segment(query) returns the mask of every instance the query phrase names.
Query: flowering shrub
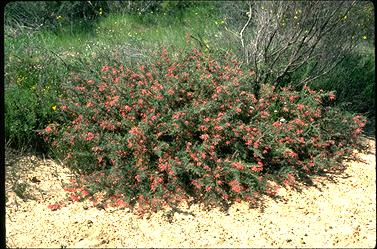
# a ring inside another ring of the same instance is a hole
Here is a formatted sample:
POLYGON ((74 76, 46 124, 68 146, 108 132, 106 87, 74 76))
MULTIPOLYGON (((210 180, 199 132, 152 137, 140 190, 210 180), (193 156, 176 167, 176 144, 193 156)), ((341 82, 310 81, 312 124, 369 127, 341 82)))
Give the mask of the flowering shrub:
POLYGON ((274 194, 277 189, 269 185, 270 179, 282 184, 292 184, 303 177, 321 172, 339 165, 342 159, 351 155, 365 122, 364 118, 346 113, 329 106, 336 96, 332 92, 314 91, 305 86, 299 93, 288 88, 272 89, 257 99, 252 91, 253 87, 252 73, 242 69, 237 61, 228 56, 218 61, 195 50, 172 58, 165 49, 150 65, 126 66, 122 65, 104 66, 98 78, 74 82, 60 106, 60 112, 68 118, 64 125, 45 128, 44 134, 51 143, 56 153, 62 156, 68 164, 87 177, 81 182, 86 184, 89 190, 81 193, 85 197, 105 188, 110 196, 123 196, 121 204, 138 202, 143 207, 154 208, 164 204, 176 203, 192 195, 219 201, 250 200, 263 193, 274 194))

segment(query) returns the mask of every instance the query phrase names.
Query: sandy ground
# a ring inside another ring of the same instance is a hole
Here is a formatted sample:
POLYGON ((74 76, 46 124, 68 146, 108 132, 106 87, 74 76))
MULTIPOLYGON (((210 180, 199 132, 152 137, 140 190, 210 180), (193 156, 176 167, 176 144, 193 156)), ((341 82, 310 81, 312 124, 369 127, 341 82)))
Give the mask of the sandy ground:
POLYGON ((231 206, 228 213, 222 212, 218 209, 207 211, 197 204, 188 207, 182 206, 181 209, 189 213, 174 213, 170 220, 166 216, 166 211, 160 211, 148 217, 141 218, 127 209, 101 209, 90 207, 82 202, 69 203, 64 207, 55 211, 49 210, 48 205, 66 199, 66 193, 62 188, 62 182, 67 182, 70 177, 70 171, 52 160, 43 160, 31 155, 21 157, 13 161, 7 156, 6 192, 7 196, 6 211, 6 238, 8 247, 44 247, 82 248, 89 247, 155 247, 250 247, 255 248, 270 247, 346 248, 374 248, 376 244, 376 171, 375 140, 367 140, 371 147, 368 153, 360 155, 364 162, 347 162, 348 168, 340 175, 334 177, 333 181, 320 178, 315 179, 316 187, 306 187, 300 192, 282 188, 279 192, 280 200, 265 198, 264 209, 250 209, 246 203, 237 203, 231 206), (25 196, 24 200, 18 197, 15 192, 25 196), (21 186, 27 186, 24 190, 21 186))

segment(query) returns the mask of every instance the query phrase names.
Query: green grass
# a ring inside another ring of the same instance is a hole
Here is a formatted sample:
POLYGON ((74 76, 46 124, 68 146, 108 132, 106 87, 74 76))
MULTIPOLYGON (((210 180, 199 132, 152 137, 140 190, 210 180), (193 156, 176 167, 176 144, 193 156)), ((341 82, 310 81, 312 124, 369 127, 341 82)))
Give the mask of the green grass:
POLYGON ((169 15, 165 13, 147 13, 142 15, 136 14, 111 14, 101 19, 92 27, 86 30, 81 26, 72 32, 62 29, 62 32, 58 33, 47 30, 41 31, 32 35, 23 34, 15 39, 6 39, 6 47, 12 47, 11 51, 16 51, 26 43, 44 47, 51 50, 58 51, 63 51, 67 50, 79 52, 84 52, 88 50, 87 46, 99 44, 113 45, 126 44, 139 48, 153 48, 159 45, 173 46, 180 48, 187 46, 186 41, 186 34, 196 35, 201 34, 203 38, 208 41, 218 37, 222 33, 220 24, 215 24, 218 20, 211 9, 194 7, 184 12, 181 17, 177 16, 169 15))

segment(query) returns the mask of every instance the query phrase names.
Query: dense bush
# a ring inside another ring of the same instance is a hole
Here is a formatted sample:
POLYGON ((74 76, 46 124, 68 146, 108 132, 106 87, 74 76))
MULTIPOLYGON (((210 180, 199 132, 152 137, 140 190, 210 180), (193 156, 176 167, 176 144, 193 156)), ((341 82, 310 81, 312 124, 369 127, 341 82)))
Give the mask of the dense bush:
POLYGON ((237 61, 228 55, 216 60, 195 50, 188 53, 177 53, 172 56, 165 50, 149 65, 105 65, 97 78, 77 80, 67 91, 68 98, 63 99, 59 107, 61 115, 67 119, 61 126, 50 125, 41 132, 52 144, 54 152, 63 159, 74 169, 87 176, 87 189, 81 189, 80 194, 84 196, 104 188, 113 196, 123 195, 124 201, 131 204, 137 201, 144 207, 155 207, 165 202, 172 204, 193 195, 215 201, 250 200, 263 193, 273 194, 269 180, 291 185, 296 180, 339 166, 342 159, 349 156, 358 143, 358 139, 366 120, 360 116, 354 116, 330 106, 336 96, 331 92, 315 91, 305 87, 300 92, 285 88, 274 91, 267 88, 258 100, 253 93, 253 72, 242 69, 237 61))
POLYGON ((27 89, 22 88, 18 86, 14 86, 7 89, 5 93, 5 135, 7 139, 7 143, 9 144, 22 146, 30 143, 33 138, 30 135, 30 131, 35 128, 36 119, 35 114, 35 109, 37 105, 35 95, 30 93, 27 89))
MULTIPOLYGON (((6 88, 5 93, 5 138, 7 145, 17 149, 32 149, 39 152, 47 152, 47 148, 46 144, 41 137, 37 135, 37 130, 42 129, 53 120, 58 119, 55 117, 56 103, 53 102, 53 97, 42 96, 44 94, 39 94, 34 90, 18 85, 11 85, 6 88)), ((44 93, 49 90, 45 88, 44 93)))
POLYGON ((11 27, 14 35, 17 35, 26 31, 33 32, 42 28, 46 28, 60 32, 72 31, 72 26, 75 26, 76 31, 78 25, 85 26, 84 28, 88 29, 92 27, 96 19, 107 14, 109 10, 108 2, 104 1, 30 1, 28 2, 16 1, 14 2, 9 2, 5 8, 5 22, 6 26, 11 27))
POLYGON ((374 49, 363 45, 357 49, 348 54, 336 69, 328 75, 319 79, 311 84, 315 89, 320 88, 326 90, 335 90, 337 95, 336 104, 339 106, 344 106, 344 109, 354 112, 363 113, 370 117, 375 116, 375 58, 374 49))
POLYGON ((40 152, 46 152, 47 148, 41 137, 36 135, 36 130, 45 128, 48 124, 57 120, 56 103, 59 95, 61 95, 61 81, 66 78, 68 73, 68 68, 64 66, 61 60, 47 50, 41 50, 33 44, 33 40, 21 40, 19 50, 14 49, 20 44, 15 44, 14 41, 6 40, 5 73, 4 77, 5 81, 4 93, 5 103, 5 138, 7 143, 14 148, 19 149, 35 149, 40 152))

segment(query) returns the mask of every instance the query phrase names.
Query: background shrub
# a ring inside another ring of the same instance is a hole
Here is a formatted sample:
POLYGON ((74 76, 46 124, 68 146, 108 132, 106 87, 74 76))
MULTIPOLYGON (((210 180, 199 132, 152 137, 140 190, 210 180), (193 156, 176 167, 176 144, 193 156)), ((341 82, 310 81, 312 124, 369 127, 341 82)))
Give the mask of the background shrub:
MULTIPOLYGON (((5 134, 7 145, 17 149, 23 149, 31 147, 34 151, 47 152, 47 144, 37 135, 37 131, 44 128, 48 124, 56 120, 55 114, 56 106, 56 102, 53 101, 54 97, 48 97, 45 95, 40 95, 34 90, 18 85, 10 85, 5 92, 5 134)), ((45 91, 49 91, 51 89, 45 89, 45 91)))
POLYGON ((336 91, 337 96, 336 103, 339 106, 343 106, 343 108, 349 111, 363 113, 369 117, 375 117, 375 58, 374 49, 363 45, 361 45, 358 49, 353 51, 348 55, 345 58, 337 68, 328 75, 312 83, 311 86, 317 89, 332 90, 336 91))
POLYGON ((18 2, 11 2, 6 5, 5 14, 6 25, 12 28, 13 35, 21 34, 28 30, 31 33, 38 30, 45 29, 53 30, 56 32, 73 32, 73 30, 77 30, 77 25, 84 26, 88 30, 94 26, 96 19, 107 14, 109 9, 107 1, 36 1, 24 2, 20 1, 18 2))
POLYGON ((47 144, 43 142, 40 137, 36 136, 36 130, 42 129, 50 123, 56 122, 56 114, 57 100, 60 95, 61 98, 61 82, 68 77, 68 71, 70 70, 64 62, 52 52, 47 49, 41 49, 35 42, 35 40, 30 40, 25 36, 14 43, 7 41, 6 44, 5 71, 5 84, 4 88, 5 106, 5 124, 6 130, 5 137, 8 145, 14 148, 19 149, 29 148, 35 151, 43 152, 47 151, 47 144), (13 48, 17 46, 21 46, 19 50, 13 48))
POLYGON ((251 200, 262 193, 275 194, 268 180, 291 184, 308 176, 339 167, 342 159, 351 155, 352 150, 359 144, 358 138, 366 121, 362 116, 355 116, 331 106, 335 96, 333 92, 315 91, 306 86, 300 91, 294 91, 289 88, 272 89, 267 86, 258 100, 254 94, 253 71, 243 69, 230 53, 216 59, 195 49, 188 53, 181 51, 170 53, 164 48, 159 56, 152 56, 151 64, 105 65, 97 78, 78 79, 66 88, 66 93, 59 106, 59 114, 66 120, 60 125, 48 125, 42 133, 51 143, 54 153, 66 161, 69 166, 88 177, 87 187, 92 194, 101 189, 106 189, 109 195, 124 195, 124 202, 133 204, 138 201, 141 207, 157 207, 163 203, 173 204, 190 196, 202 197, 214 201, 251 200))

